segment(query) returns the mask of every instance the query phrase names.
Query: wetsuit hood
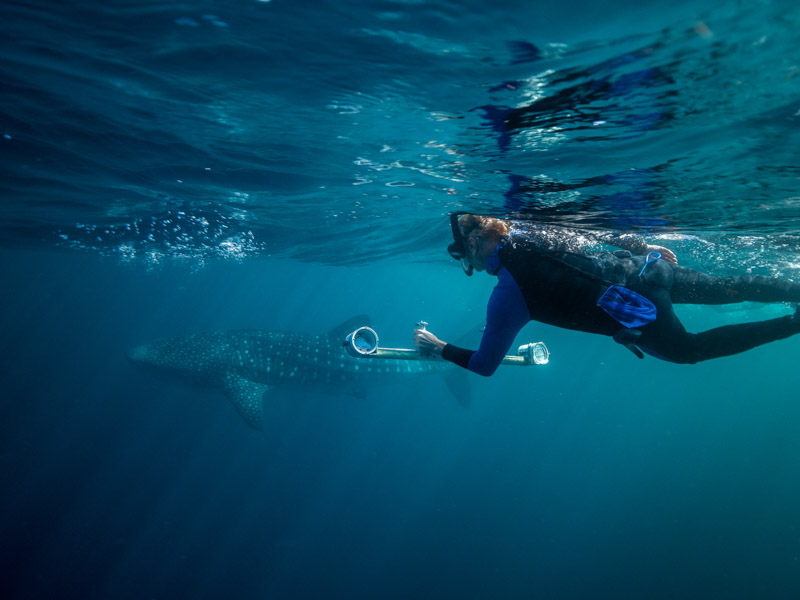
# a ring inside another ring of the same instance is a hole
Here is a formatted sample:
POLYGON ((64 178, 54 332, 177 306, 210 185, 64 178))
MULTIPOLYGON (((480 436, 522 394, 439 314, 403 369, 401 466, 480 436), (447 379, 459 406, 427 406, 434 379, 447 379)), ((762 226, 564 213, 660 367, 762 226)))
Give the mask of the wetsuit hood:
POLYGON ((499 254, 501 249, 504 245, 503 242, 498 243, 490 257, 487 259, 486 266, 486 270, 488 274, 497 276, 499 272, 502 265, 499 254))

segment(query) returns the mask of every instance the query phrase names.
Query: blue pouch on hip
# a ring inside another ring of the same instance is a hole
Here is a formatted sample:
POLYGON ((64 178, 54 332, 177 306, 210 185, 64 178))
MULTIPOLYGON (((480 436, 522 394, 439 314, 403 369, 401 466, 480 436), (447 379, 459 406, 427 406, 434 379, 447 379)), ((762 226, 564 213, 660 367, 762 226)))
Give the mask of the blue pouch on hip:
POLYGON ((625 327, 630 328, 643 326, 655 320, 657 313, 655 305, 647 298, 629 289, 612 284, 597 301, 597 305, 617 321, 625 327))

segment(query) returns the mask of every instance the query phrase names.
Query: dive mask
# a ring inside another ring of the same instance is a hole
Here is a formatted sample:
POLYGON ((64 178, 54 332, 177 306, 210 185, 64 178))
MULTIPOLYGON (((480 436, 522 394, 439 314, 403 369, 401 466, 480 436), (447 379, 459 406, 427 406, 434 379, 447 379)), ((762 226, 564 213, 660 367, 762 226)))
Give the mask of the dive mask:
POLYGON ((455 213, 450 215, 450 221, 454 242, 448 246, 448 252, 452 258, 461 262, 462 268, 467 276, 473 275, 473 267, 470 263, 467 257, 467 240, 462 234, 459 225, 459 218, 465 213, 455 213))

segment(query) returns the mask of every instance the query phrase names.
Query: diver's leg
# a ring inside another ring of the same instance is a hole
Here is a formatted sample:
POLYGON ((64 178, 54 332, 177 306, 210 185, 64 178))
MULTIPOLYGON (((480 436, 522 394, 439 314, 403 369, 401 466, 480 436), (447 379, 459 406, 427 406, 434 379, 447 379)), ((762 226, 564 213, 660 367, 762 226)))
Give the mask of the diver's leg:
POLYGON ((771 277, 746 275, 742 276, 718 277, 683 267, 674 266, 671 295, 673 303, 706 304, 724 304, 748 301, 759 302, 800 302, 800 284, 785 280, 771 277))
POLYGON ((800 320, 793 315, 757 322, 729 325, 713 329, 694 335, 695 339, 693 350, 695 362, 739 353, 767 343, 787 338, 800 332, 800 320))
MULTIPOLYGON (((647 331, 652 324, 643 328, 643 334, 639 344, 642 348, 663 359, 681 363, 695 363, 706 360, 740 353, 767 343, 787 338, 800 332, 800 309, 793 315, 757 322, 729 325, 694 334, 686 332, 673 313, 657 328, 647 331)), ((662 320, 660 314, 655 324, 662 320)))
POLYGON ((637 343, 642 349, 653 355, 663 359, 679 363, 694 363, 714 358, 740 353, 760 345, 792 336, 800 332, 800 307, 793 315, 757 322, 729 325, 694 334, 686 331, 673 309, 669 290, 662 288, 650 288, 648 298, 657 306, 657 317, 655 321, 641 328, 642 334, 637 343))
POLYGON ((636 344, 647 353, 667 361, 682 363, 694 362, 691 355, 687 354, 686 350, 692 345, 694 336, 686 331, 673 309, 668 289, 660 288, 651 288, 648 297, 656 306, 657 314, 656 320, 640 328, 642 334, 636 344))

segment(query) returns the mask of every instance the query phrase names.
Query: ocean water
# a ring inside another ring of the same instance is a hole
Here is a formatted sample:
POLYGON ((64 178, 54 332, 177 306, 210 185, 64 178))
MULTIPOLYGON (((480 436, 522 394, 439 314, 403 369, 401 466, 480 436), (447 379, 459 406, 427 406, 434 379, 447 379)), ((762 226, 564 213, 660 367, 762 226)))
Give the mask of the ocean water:
MULTIPOLYGON (((608 339, 530 323, 517 342, 544 340, 553 354, 548 366, 502 368, 490 379, 468 375, 471 405, 463 408, 440 376, 377 380, 364 389, 270 390, 264 397, 265 430, 249 429, 220 391, 153 376, 127 362, 127 349, 158 338, 241 327, 321 334, 356 315, 368 315, 385 346, 410 346, 412 325, 422 318, 445 340, 479 332, 493 281, 483 274, 467 279, 446 254, 450 211, 467 210, 531 221, 638 232, 675 250, 683 264, 718 274, 744 272, 800 279, 800 51, 796 42, 800 5, 786 1, 548 3, 423 0, 164 2, 155 0, 60 3, 35 0, 0 5, 0 333, 0 552, 3 598, 523 598, 569 599, 800 598, 800 413, 795 366, 800 337, 690 367, 637 358, 608 339)), ((748 304, 723 308, 681 306, 678 311, 690 331, 787 314, 790 306, 748 304)))

